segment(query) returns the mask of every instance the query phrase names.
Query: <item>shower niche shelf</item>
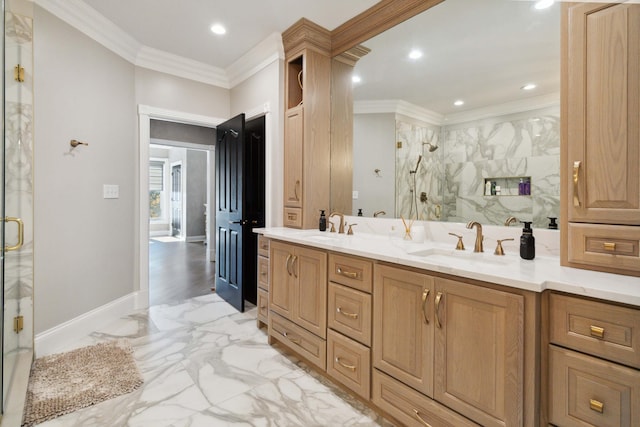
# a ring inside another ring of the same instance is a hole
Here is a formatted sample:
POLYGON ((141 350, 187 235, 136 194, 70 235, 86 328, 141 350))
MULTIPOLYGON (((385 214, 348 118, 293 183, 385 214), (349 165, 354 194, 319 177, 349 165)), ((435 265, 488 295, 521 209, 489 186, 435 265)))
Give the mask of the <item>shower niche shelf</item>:
POLYGON ((531 176, 516 176, 514 177, 490 177, 484 178, 483 195, 486 196, 531 196, 531 176))

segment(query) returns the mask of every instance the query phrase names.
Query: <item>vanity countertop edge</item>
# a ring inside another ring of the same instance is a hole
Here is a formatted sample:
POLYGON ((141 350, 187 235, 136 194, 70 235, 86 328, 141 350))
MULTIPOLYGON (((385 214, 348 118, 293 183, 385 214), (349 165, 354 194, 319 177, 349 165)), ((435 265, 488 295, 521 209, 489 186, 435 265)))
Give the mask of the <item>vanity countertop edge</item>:
POLYGON ((553 290, 640 307, 640 277, 606 273, 561 266, 558 257, 547 256, 537 257, 533 260, 523 260, 517 255, 495 256, 491 251, 480 254, 474 254, 469 250, 455 254, 451 245, 429 241, 415 243, 386 236, 361 233, 355 236, 348 236, 314 230, 303 230, 282 227, 254 228, 255 233, 261 234, 267 238, 324 249, 329 251, 407 266, 501 285, 540 293, 546 290, 553 290), (443 257, 429 257, 411 254, 417 252, 431 250, 451 255, 443 257), (439 258, 444 258, 447 262, 442 262, 439 258))

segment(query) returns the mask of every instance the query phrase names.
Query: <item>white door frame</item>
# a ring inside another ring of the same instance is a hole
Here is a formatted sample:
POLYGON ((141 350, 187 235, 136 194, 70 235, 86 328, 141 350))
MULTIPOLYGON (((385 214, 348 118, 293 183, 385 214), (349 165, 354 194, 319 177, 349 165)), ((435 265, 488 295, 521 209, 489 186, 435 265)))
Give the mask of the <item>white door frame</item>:
POLYGON ((137 297, 135 303, 135 308, 147 308, 149 304, 149 216, 148 197, 149 180, 148 175, 148 164, 150 147, 150 120, 154 119, 208 127, 215 127, 227 119, 204 116, 163 109, 140 104, 138 108, 138 127, 139 135, 138 158, 137 202, 138 219, 137 223, 138 235, 136 246, 136 253, 138 260, 136 275, 138 279, 137 297))
MULTIPOLYGON (((135 251, 138 261, 136 275, 138 279, 137 288, 133 290, 136 296, 135 305, 136 309, 149 307, 149 219, 148 190, 149 186, 148 167, 150 144, 150 120, 154 119, 208 127, 216 127, 228 119, 199 115, 138 104, 138 121, 139 141, 138 152, 137 209, 138 215, 137 222, 138 236, 135 251)), ((278 140, 276 123, 272 123, 272 114, 270 114, 270 104, 267 102, 244 113, 248 120, 265 114, 265 133, 267 137, 266 143, 270 138, 272 142, 266 146, 265 171, 266 225, 271 224, 271 200, 275 197, 270 193, 275 192, 271 178, 277 172, 272 169, 272 163, 276 155, 274 151, 277 145, 272 143, 278 140)), ((210 206, 216 202, 212 200, 208 202, 210 215, 215 219, 215 209, 210 206)), ((215 250, 213 241, 209 250, 215 250)), ((209 168, 214 174, 215 166, 209 168)), ((215 234, 211 232, 211 239, 215 234)))

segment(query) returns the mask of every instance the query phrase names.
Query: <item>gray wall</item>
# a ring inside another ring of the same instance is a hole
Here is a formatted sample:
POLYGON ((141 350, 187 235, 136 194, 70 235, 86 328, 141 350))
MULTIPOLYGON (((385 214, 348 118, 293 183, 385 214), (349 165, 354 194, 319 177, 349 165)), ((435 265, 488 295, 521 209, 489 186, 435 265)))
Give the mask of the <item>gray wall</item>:
MULTIPOLYGON (((211 117, 226 118, 230 116, 230 95, 228 90, 136 67, 36 5, 34 26, 35 86, 35 135, 34 180, 35 278, 35 332, 39 333, 138 290, 138 269, 148 267, 136 265, 139 232, 136 217, 139 207, 137 183, 139 157, 137 115, 137 104, 211 117), (102 184, 119 184, 121 198, 108 200, 102 198, 102 184), (81 147, 69 154, 69 140, 73 138, 89 142, 89 147, 81 147)), ((278 91, 278 80, 269 82, 278 91)))
POLYGON ((153 139, 159 139, 183 142, 206 145, 215 145, 215 138, 216 132, 215 128, 209 128, 200 126, 157 120, 150 120, 150 137, 153 139))
POLYGON ((354 141, 358 141, 354 146, 354 176, 353 189, 358 192, 358 199, 353 201, 353 215, 357 214, 359 208, 363 209, 364 215, 371 217, 375 211, 384 210, 387 217, 394 217, 395 207, 395 156, 396 122, 394 113, 387 113, 383 114, 354 114, 354 141), (374 169, 380 169, 380 177, 375 174, 374 169))
POLYGON ((34 160, 35 262, 35 332, 41 332, 132 292, 134 288, 134 220, 137 129, 134 93, 135 67, 36 5, 34 26, 35 86, 35 156, 34 160), (119 184, 120 197, 116 199, 103 199, 103 184, 119 184), (86 141, 90 145, 69 151, 71 138, 86 141))
POLYGON ((187 150, 186 196, 186 239, 190 240, 195 237, 204 237, 206 233, 205 226, 205 215, 206 193, 207 187, 206 183, 207 173, 207 153, 203 151, 193 150, 187 150))

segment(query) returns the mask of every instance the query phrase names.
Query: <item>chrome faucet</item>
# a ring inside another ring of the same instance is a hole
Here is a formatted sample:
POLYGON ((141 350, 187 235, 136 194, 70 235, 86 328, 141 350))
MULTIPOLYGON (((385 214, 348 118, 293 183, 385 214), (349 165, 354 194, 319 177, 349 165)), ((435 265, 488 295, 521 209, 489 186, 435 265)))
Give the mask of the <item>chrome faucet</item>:
POLYGON ((380 215, 386 215, 386 212, 382 210, 374 212, 373 217, 375 218, 379 216, 380 215))
POLYGON ((474 252, 484 252, 483 249, 483 241, 484 237, 482 231, 482 225, 479 223, 475 221, 471 221, 467 224, 466 228, 469 229, 473 229, 473 227, 476 227, 476 239, 474 247, 474 252))
POLYGON ((344 214, 337 212, 332 212, 329 217, 331 218, 334 216, 339 216, 340 220, 339 228, 338 233, 340 234, 344 234, 345 230, 344 229, 344 214))

